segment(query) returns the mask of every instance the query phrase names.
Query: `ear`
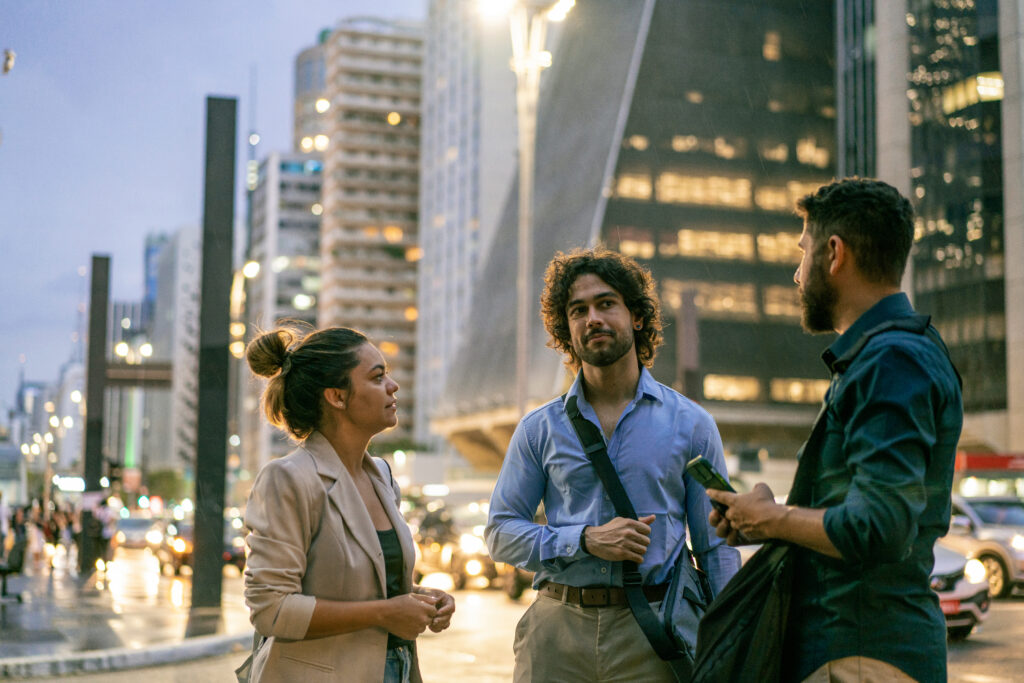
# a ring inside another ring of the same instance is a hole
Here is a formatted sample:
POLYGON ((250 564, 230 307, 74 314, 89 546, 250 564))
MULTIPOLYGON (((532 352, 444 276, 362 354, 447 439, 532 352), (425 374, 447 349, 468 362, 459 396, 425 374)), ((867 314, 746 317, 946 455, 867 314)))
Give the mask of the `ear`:
POLYGON ((642 317, 638 314, 632 314, 633 326, 633 330, 638 331, 643 328, 643 321, 642 317))
POLYGON ((829 237, 825 256, 828 261, 828 265, 829 273, 834 276, 850 261, 852 255, 842 238, 834 234, 829 237))
POLYGON ((336 408, 344 409, 348 393, 338 388, 326 388, 323 393, 324 400, 330 405, 336 408))

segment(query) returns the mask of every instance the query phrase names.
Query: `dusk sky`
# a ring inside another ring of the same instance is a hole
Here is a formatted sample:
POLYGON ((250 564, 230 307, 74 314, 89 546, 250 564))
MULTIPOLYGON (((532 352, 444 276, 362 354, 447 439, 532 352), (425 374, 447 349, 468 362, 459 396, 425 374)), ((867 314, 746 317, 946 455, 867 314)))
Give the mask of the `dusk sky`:
MULTIPOLYGON (((319 31, 351 16, 423 19, 427 0, 248 0, 179 0, 175 2, 10 0, 0 5, 0 48, 17 52, 14 70, 0 78, 0 293, 0 424, 13 406, 20 368, 28 380, 56 381, 60 365, 70 357, 79 319, 78 306, 88 298, 88 266, 93 253, 111 255, 111 298, 137 301, 141 296, 144 235, 201 224, 205 111, 205 98, 210 95, 238 97, 238 184, 244 179, 245 139, 253 119, 261 138, 257 157, 291 148, 293 61, 298 52, 315 43, 319 31), (258 77, 255 108, 250 100, 250 74, 254 66, 258 77)), ((236 203, 236 223, 243 217, 236 203)))

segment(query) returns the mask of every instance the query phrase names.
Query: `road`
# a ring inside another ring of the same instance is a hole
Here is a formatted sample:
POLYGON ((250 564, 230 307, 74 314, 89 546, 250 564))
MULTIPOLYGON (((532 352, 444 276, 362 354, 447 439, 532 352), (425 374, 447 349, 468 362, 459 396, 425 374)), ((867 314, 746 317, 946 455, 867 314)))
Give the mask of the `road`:
MULTIPOLYGON (((505 683, 510 681, 513 667, 512 642, 516 623, 535 595, 530 590, 520 602, 512 602, 502 591, 469 589, 455 592, 457 611, 451 627, 441 634, 425 633, 419 640, 421 668, 425 680, 483 683, 505 683)), ((949 680, 953 683, 1007 683, 1024 680, 1024 609, 1024 595, 1009 599, 994 601, 987 622, 964 642, 949 644, 949 680)), ((151 683, 190 683, 234 680, 233 670, 246 658, 246 651, 228 655, 147 669, 74 676, 76 683, 124 683, 141 680, 151 683)), ((150 596, 147 601, 156 599, 156 593, 171 592, 170 602, 180 604, 182 593, 187 601, 189 577, 158 577, 149 559, 141 558, 120 565, 116 571, 129 580, 120 585, 126 588, 144 589, 150 596)), ((226 571, 224 602, 233 619, 245 616, 241 604, 241 577, 234 571, 226 571)), ((164 602, 162 620, 172 629, 177 623, 176 609, 164 602)), ((119 593, 118 581, 111 581, 111 593, 119 593)))

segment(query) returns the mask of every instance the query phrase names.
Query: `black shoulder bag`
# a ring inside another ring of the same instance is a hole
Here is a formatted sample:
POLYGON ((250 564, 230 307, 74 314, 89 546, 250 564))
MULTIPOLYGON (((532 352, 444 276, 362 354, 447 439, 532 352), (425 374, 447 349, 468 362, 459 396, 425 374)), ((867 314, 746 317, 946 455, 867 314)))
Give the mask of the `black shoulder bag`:
MULTIPOLYGON (((680 556, 673 568, 671 581, 660 611, 667 616, 665 622, 651 606, 643 592, 642 577, 635 562, 622 561, 623 586, 629 606, 635 618, 657 655, 669 664, 677 681, 682 683, 690 681, 693 663, 695 627, 711 599, 711 590, 706 578, 694 565, 689 550, 684 543, 680 556), (685 601, 683 610, 687 615, 686 624, 672 624, 673 619, 678 613, 674 606, 685 601)), ((614 506, 618 516, 630 519, 639 518, 608 455, 603 438, 597 427, 582 416, 577 405, 577 397, 571 396, 564 400, 566 411, 588 458, 594 466, 614 506)))
MULTIPOLYGON (((784 541, 770 539, 743 566, 710 605, 700 624, 693 673, 693 682, 724 683, 740 680, 776 683, 783 677, 783 661, 790 603, 793 591, 795 553, 798 548, 784 541)), ((826 422, 827 403, 823 403, 808 439, 798 452, 798 465, 787 504, 809 506, 826 422)), ((833 367, 847 367, 873 336, 889 331, 900 330, 927 335, 948 358, 948 353, 940 338, 929 326, 930 316, 916 315, 883 323, 865 333, 852 348, 834 363, 833 367)), ((950 359, 950 364, 960 382, 960 376, 950 359)))

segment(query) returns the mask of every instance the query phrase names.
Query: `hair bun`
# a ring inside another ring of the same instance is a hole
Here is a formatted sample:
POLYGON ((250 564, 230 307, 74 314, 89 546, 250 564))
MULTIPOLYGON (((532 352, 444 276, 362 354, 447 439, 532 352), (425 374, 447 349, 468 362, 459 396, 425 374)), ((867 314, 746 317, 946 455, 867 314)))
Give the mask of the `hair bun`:
POLYGON ((288 359, 288 349, 296 340, 295 332, 287 328, 277 328, 277 329, 261 334, 248 345, 245 355, 249 366, 253 373, 263 377, 272 377, 281 372, 288 359))

